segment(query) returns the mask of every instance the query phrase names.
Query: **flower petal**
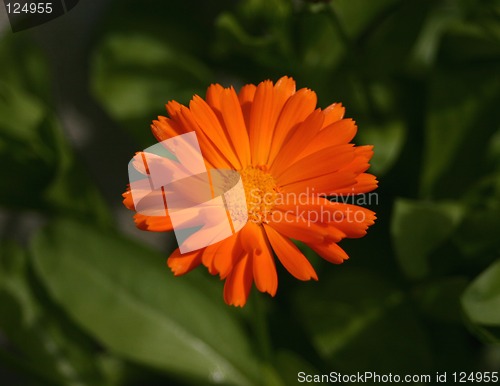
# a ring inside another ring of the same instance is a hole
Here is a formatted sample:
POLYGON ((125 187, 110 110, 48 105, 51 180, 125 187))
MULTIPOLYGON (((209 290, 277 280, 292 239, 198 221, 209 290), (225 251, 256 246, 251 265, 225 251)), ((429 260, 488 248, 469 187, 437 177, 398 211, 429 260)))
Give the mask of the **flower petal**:
POLYGON ((240 237, 238 233, 220 242, 220 245, 216 249, 214 256, 214 265, 215 271, 219 273, 221 279, 226 278, 236 264, 242 256, 243 252, 237 244, 238 238, 240 237))
MULTIPOLYGON (((345 157, 340 157, 337 161, 331 160, 332 165, 320 157, 326 156, 330 153, 336 153, 335 149, 353 145, 342 145, 331 148, 326 148, 301 159, 296 162, 287 169, 288 177, 293 176, 296 180, 285 184, 281 176, 279 182, 287 192, 305 192, 309 194, 323 195, 325 196, 347 194, 356 194, 371 191, 377 187, 377 182, 375 178, 368 177, 364 176, 365 172, 369 167, 369 160, 373 154, 372 146, 361 146, 353 148, 353 157, 350 162, 341 164, 342 160, 347 161, 345 157), (305 167, 311 168, 312 172, 303 179, 298 178, 302 174, 299 172, 295 172, 295 169, 300 170, 305 167), (311 166, 297 166, 309 162, 311 166), (335 166, 340 166, 341 169, 335 170, 335 166), (320 171, 329 171, 325 174, 321 174, 320 171), (317 165, 313 166, 316 161, 317 165)), ((337 157, 342 156, 339 153, 337 157)))
POLYGON ((239 99, 232 87, 227 89, 218 84, 212 84, 207 90, 206 99, 207 103, 211 107, 218 118, 231 145, 233 150, 240 160, 239 165, 234 169, 239 169, 244 165, 250 165, 250 148, 245 121, 239 99))
POLYGON ((181 104, 176 101, 172 100, 173 101, 170 101, 165 105, 166 109, 169 114, 170 117, 172 117, 177 114, 182 106, 181 104))
POLYGON ((273 114, 274 108, 274 88, 272 82, 268 80, 259 84, 256 90, 250 113, 250 119, 248 129, 250 144, 252 163, 253 166, 263 165, 266 163, 274 132, 274 128, 277 116, 273 114))
POLYGON ((272 173, 278 175, 282 172, 294 162, 295 162, 302 151, 305 144, 309 143, 317 134, 321 128, 324 119, 324 115, 319 108, 307 117, 305 121, 298 125, 291 133, 288 140, 283 145, 282 149, 276 158, 270 169, 272 173))
POLYGON ((249 128, 250 120, 250 116, 252 105, 257 87, 251 83, 247 85, 243 86, 238 94, 239 103, 240 103, 245 123, 247 129, 249 128))
POLYGON ((311 279, 318 280, 317 275, 310 263, 298 248, 288 239, 284 237, 270 226, 264 224, 264 228, 270 243, 280 261, 290 274, 300 280, 309 280, 311 279))
POLYGON ((154 120, 151 125, 151 129, 153 134, 159 142, 166 140, 185 133, 184 128, 176 122, 169 118, 162 116, 158 116, 158 120, 154 120))
POLYGON ((134 221, 137 227, 142 230, 156 232, 163 232, 172 231, 173 227, 169 216, 148 216, 138 213, 134 214, 134 221))
POLYGON ((356 184, 356 173, 349 171, 336 171, 331 173, 291 183, 282 190, 289 194, 300 194, 300 193, 321 195, 322 196, 328 196, 347 189, 356 184))
POLYGON ((190 271, 198 266, 201 262, 202 250, 199 250, 183 254, 181 254, 178 247, 170 256, 167 260, 167 264, 174 274, 176 276, 182 275, 190 271))
POLYGON ((323 115, 324 113, 325 119, 323 125, 323 129, 327 127, 331 124, 340 120, 343 118, 345 112, 345 108, 343 107, 341 103, 334 103, 329 106, 323 110, 323 115))
POLYGON ((216 113, 221 111, 221 96, 224 90, 224 86, 223 88, 220 84, 213 84, 208 87, 206 94, 206 101, 210 106, 216 113))
POLYGON ((295 94, 296 90, 296 83, 292 78, 285 76, 278 80, 275 84, 274 88, 275 92, 274 101, 274 109, 273 113, 275 117, 275 122, 281 113, 283 108, 285 104, 291 96, 295 94))
POLYGON ((365 236, 368 227, 374 224, 376 217, 374 212, 366 208, 360 206, 340 203, 332 203, 335 210, 336 215, 331 223, 335 227, 345 233, 348 238, 357 238, 365 236))
MULTIPOLYGON (((207 267, 208 270, 210 274, 215 275, 219 272, 215 266, 215 258, 217 251, 223 244, 225 240, 223 240, 219 242, 208 246, 202 249, 202 257, 201 261, 205 267, 207 267)), ((228 238, 232 240, 232 237, 228 238)))
POLYGON ((315 109, 317 101, 316 93, 308 89, 301 89, 291 96, 289 98, 284 105, 277 120, 272 142, 269 152, 268 163, 272 164, 275 158, 279 152, 284 142, 291 130, 306 119, 315 109))
MULTIPOLYGON (((366 234, 366 229, 373 224, 376 217, 374 212, 366 208, 356 205, 337 202, 331 202, 326 199, 321 199, 319 196, 309 203, 302 203, 299 209, 309 214, 317 213, 321 222, 328 224, 327 233, 334 233, 332 238, 326 237, 327 239, 339 241, 339 236, 351 238, 356 238, 361 237, 366 234)), ((292 211, 295 206, 292 204, 280 204, 279 209, 285 211, 292 211)), ((312 242, 303 240, 307 243, 312 242)))
POLYGON ((250 148, 248 136, 240 104, 236 93, 233 87, 225 89, 221 95, 221 113, 226 132, 240 161, 240 166, 250 164, 250 148))
POLYGON ((290 209, 284 210, 280 210, 279 206, 275 208, 278 212, 274 212, 268 225, 280 233, 290 238, 308 243, 320 243, 324 242, 325 238, 328 234, 328 228, 310 220, 308 222, 308 217, 311 213, 304 213, 299 205, 290 205, 290 209))
POLYGON ((240 238, 243 249, 252 256, 253 266, 253 275, 257 289, 262 292, 268 292, 272 297, 276 294, 278 283, 278 281, 276 269, 270 246, 268 242, 267 237, 262 226, 249 222, 245 226, 240 232, 241 237, 240 238))
POLYGON ((374 175, 366 173, 363 173, 355 178, 355 183, 351 186, 332 190, 333 193, 338 194, 357 194, 370 192, 376 189, 378 185, 378 181, 374 175))
POLYGON ((253 278, 252 275, 252 264, 251 259, 248 255, 244 255, 235 266, 227 278, 224 287, 224 299, 227 304, 235 306, 243 307, 247 300, 251 287, 253 278))
POLYGON ((312 249, 320 256, 324 259, 331 263, 336 264, 341 264, 346 260, 350 258, 345 251, 335 243, 330 243, 328 244, 313 244, 308 246, 312 249))
POLYGON ((200 148, 206 161, 214 167, 223 168, 234 168, 234 167, 223 152, 218 148, 215 145, 212 141, 204 132, 200 130, 199 126, 190 110, 184 106, 182 106, 179 112, 173 118, 186 129, 186 132, 195 131, 200 145, 200 148))
POLYGON ((300 153, 298 154, 297 159, 302 158, 326 148, 349 143, 355 136, 357 129, 355 122, 351 119, 343 119, 323 128, 310 142, 304 145, 300 153))
POLYGON ((133 199, 130 188, 130 184, 127 184, 127 190, 122 194, 123 200, 124 201, 122 201, 125 207, 130 210, 135 210, 134 202, 133 199))
POLYGON ((280 173, 276 173, 275 177, 279 185, 284 187, 295 182, 311 179, 330 174, 339 170, 350 163, 355 159, 355 154, 353 145, 341 145, 333 148, 327 148, 320 151, 316 152, 293 163, 287 168, 280 173))
POLYGON ((197 123, 200 131, 204 132, 207 138, 209 138, 215 147, 220 150, 231 164, 235 167, 240 164, 238 157, 232 147, 227 136, 226 136, 219 120, 212 109, 203 99, 198 96, 195 96, 190 103, 190 110, 192 113, 194 119, 197 123))

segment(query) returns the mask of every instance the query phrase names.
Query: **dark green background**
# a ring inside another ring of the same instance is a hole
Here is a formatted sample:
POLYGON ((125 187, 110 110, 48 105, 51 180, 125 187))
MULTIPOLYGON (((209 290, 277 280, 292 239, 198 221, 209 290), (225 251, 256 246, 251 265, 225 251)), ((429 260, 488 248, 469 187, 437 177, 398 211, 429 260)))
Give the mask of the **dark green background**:
POLYGON ((0 240, 0 374, 6 385, 195 385, 217 383, 227 385, 296 385, 298 371, 313 373, 372 371, 402 375, 460 371, 500 371, 500 2, 491 0, 339 0, 311 3, 300 0, 190 1, 82 1, 70 13, 47 24, 14 34, 4 20, 0 41, 0 240), (133 229, 132 214, 121 207, 121 194, 127 184, 127 164, 133 153, 155 143, 149 129, 151 120, 164 113, 163 105, 172 98, 186 104, 195 92, 203 96, 209 83, 239 86, 285 75, 294 76, 299 86, 317 91, 320 108, 341 101, 360 128, 355 143, 376 145, 371 172, 379 177, 377 221, 365 238, 340 243, 352 258, 343 265, 334 266, 307 252, 320 277, 319 282, 301 283, 280 269, 278 295, 273 299, 254 290, 244 310, 224 305, 221 282, 201 269, 176 279, 164 265, 167 255, 174 247, 171 239, 133 229))

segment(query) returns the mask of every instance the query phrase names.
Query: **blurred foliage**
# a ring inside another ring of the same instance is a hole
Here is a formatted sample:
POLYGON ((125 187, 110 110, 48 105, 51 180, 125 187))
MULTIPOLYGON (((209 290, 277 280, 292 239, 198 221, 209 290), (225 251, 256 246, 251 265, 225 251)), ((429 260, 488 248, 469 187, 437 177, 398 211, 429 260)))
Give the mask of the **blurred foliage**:
POLYGON ((185 281, 177 280, 172 276, 168 278, 156 266, 165 259, 162 255, 156 256, 143 247, 135 245, 126 239, 110 234, 105 234, 73 222, 59 221, 48 228, 35 239, 32 250, 36 271, 56 301, 69 311, 70 316, 83 328, 109 349, 125 357, 186 377, 207 382, 248 385, 252 384, 256 377, 257 366, 250 352, 248 340, 241 329, 231 317, 229 309, 221 302, 207 296, 206 291, 185 281), (102 259, 103 255, 121 257, 119 266, 113 259, 102 259), (134 336, 138 339, 123 339, 134 336))
POLYGON ((49 71, 40 49, 24 36, 6 35, 0 43, 0 58, 5 68, 0 78, 0 162, 8 167, 2 169, 2 179, 10 184, 0 191, 0 204, 5 207, 23 210, 30 209, 39 210, 45 213, 68 213, 85 218, 91 217, 102 224, 110 222, 109 214, 96 188, 82 169, 61 130, 51 93, 49 71))
POLYGON ((96 31, 88 57, 89 87, 108 115, 143 149, 154 141, 148 126, 157 115, 165 115, 163 104, 173 99, 187 104, 193 94, 202 94, 210 82, 239 85, 288 75, 317 92, 320 106, 341 101, 360 127, 355 143, 376 145, 371 169, 380 179, 377 201, 370 206, 377 212, 378 222, 363 239, 342 242, 352 259, 337 268, 310 254, 321 280, 317 283, 298 283, 281 270, 279 292, 274 300, 255 292, 243 311, 223 305, 220 283, 201 270, 175 280, 164 266, 164 256, 120 234, 109 209, 116 203, 105 203, 93 180, 98 170, 87 170, 65 135, 52 94, 57 80, 31 32, 13 33, 5 30, 0 41, 0 160, 3 165, 0 204, 9 225, 2 230, 0 249, 0 364, 23 385, 155 385, 164 384, 287 385, 296 383, 298 371, 313 373, 372 371, 401 374, 500 369, 500 73, 500 2, 496 0, 337 0, 329 2, 294 0, 187 1, 170 3, 115 1, 96 31), (25 244, 15 242, 20 219, 31 214, 40 215, 48 224, 25 244))

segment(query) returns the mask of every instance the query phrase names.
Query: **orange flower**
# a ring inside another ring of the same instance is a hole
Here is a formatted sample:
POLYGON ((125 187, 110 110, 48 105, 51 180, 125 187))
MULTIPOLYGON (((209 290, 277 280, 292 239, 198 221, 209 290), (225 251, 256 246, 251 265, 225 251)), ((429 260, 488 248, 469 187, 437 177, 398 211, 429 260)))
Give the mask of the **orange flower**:
MULTIPOLYGON (((168 265, 176 276, 184 274, 201 264, 205 265, 211 274, 218 274, 225 280, 224 299, 228 305, 244 306, 254 282, 259 291, 275 296, 278 281, 273 252, 284 267, 299 280, 318 279, 315 270, 291 239, 303 242, 330 263, 340 264, 349 257, 337 244, 343 238, 356 238, 364 236, 368 227, 374 223, 375 214, 370 210, 354 205, 331 201, 325 197, 365 193, 377 188, 376 177, 366 173, 372 153, 372 146, 355 146, 350 143, 358 129, 352 119, 343 119, 344 107, 340 104, 333 104, 323 110, 316 108, 317 98, 314 92, 306 88, 296 91, 294 79, 283 77, 274 84, 270 81, 246 85, 237 94, 233 88, 224 88, 218 84, 210 85, 205 100, 196 95, 187 107, 171 100, 166 106, 170 118, 160 117, 150 126, 158 142, 192 131, 196 133, 207 167, 217 169, 232 169, 240 173, 245 191, 248 215, 248 222, 238 233, 217 243, 201 249, 183 254, 177 248, 168 259, 168 265)), ((151 231, 172 231, 172 224, 168 216, 147 216, 137 213, 134 219, 140 229, 151 231)), ((133 211, 134 205, 129 189, 124 195, 124 204, 133 211)))

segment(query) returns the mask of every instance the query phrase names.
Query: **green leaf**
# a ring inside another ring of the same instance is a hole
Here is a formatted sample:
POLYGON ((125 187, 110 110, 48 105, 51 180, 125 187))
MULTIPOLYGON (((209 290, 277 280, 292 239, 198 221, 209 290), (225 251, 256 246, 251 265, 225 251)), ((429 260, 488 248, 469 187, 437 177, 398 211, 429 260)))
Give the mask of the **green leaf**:
POLYGON ((458 203, 446 202, 439 203, 415 201, 400 198, 396 200, 391 225, 391 232, 397 258, 404 273, 411 278, 420 279, 428 275, 430 268, 429 258, 432 252, 450 237, 461 220, 463 213, 463 208, 458 203))
MULTIPOLYGON (((286 0, 247 0, 238 3, 234 11, 230 10, 220 13, 215 22, 216 38, 212 49, 218 58, 223 59, 232 70, 237 66, 239 75, 247 73, 252 80, 261 67, 279 69, 292 67, 296 59, 293 52, 294 42, 292 23, 292 4, 286 0), (254 63, 253 67, 248 65, 254 63)), ((269 77, 269 70, 263 72, 265 76, 269 77)), ((283 75, 283 70, 279 70, 279 75, 283 75)))
POLYGON ((471 210, 464 219, 463 223, 458 230, 456 236, 454 236, 454 242, 460 249, 463 254, 473 259, 478 259, 482 261, 489 259, 497 255, 498 248, 500 248, 500 241, 498 237, 498 229, 500 229, 500 208, 491 210, 471 210))
POLYGON ((106 347, 126 358, 190 379, 206 382, 239 385, 253 385, 258 378, 256 361, 243 332, 232 316, 231 309, 224 304, 221 298, 213 299, 197 286, 190 283, 188 278, 174 278, 164 265, 164 257, 115 234, 108 234, 88 226, 74 222, 61 220, 51 225, 36 238, 32 248, 37 272, 48 288, 55 301, 63 307, 71 318, 106 347))
POLYGON ((44 116, 45 106, 40 103, 35 97, 19 88, 14 87, 6 83, 0 82, 0 124, 1 134, 0 138, 7 137, 25 141, 29 143, 35 140, 36 136, 36 129, 41 123, 44 116))
MULTIPOLYGON (((498 229, 500 229, 500 173, 496 172, 484 177, 474 186, 469 188, 467 194, 463 201, 467 203, 467 210, 462 223, 454 237, 454 243, 459 247, 461 252, 478 266, 483 267, 493 261, 498 255, 498 251, 500 247, 500 240, 498 237, 498 229)), ((499 165, 500 163, 493 163, 499 165)))
POLYGON ((48 74, 43 57, 35 46, 21 38, 13 37, 0 41, 0 58, 5 67, 0 80, 0 163, 9 166, 2 169, 2 177, 9 187, 0 190, 0 205, 12 208, 45 210, 51 212, 63 212, 67 215, 74 214, 87 218, 96 218, 101 224, 110 222, 110 217, 96 188, 85 173, 79 167, 50 104, 50 99, 46 94, 48 74))
POLYGON ((11 207, 22 207, 35 208, 41 206, 41 191, 50 183, 51 173, 50 169, 54 161, 54 152, 49 141, 43 138, 43 129, 47 121, 47 107, 34 95, 20 86, 14 86, 6 82, 0 81, 0 163, 9 166, 2 171, 2 179, 8 184, 8 188, 0 190, 0 205, 11 207))
POLYGON ((324 82, 325 72, 331 72, 339 63, 345 54, 346 48, 344 44, 341 44, 341 39, 330 17, 324 12, 318 12, 314 13, 308 12, 302 15, 297 20, 295 28, 297 31, 297 39, 296 44, 299 51, 298 60, 299 58, 302 73, 300 78, 307 79, 308 84, 320 83, 324 82))
MULTIPOLYGON (((49 69, 44 54, 39 46, 32 40, 30 35, 5 33, 1 35, 0 44, 0 63, 2 63, 2 70, 0 74, 0 84, 7 84, 19 90, 23 90, 42 101, 43 104, 50 103, 52 95, 52 91, 50 87, 49 69)), ((30 119, 30 117, 26 117, 23 119, 30 119)))
MULTIPOLYGON (((50 101, 50 94, 49 85, 47 81, 48 73, 46 62, 39 49, 28 39, 24 35, 6 34, 0 41, 0 61, 2 65, 2 71, 0 75, 0 157, 9 158, 15 162, 21 159, 27 163, 36 158, 38 162, 46 163, 50 160, 51 152, 39 138, 40 129, 47 115, 47 108, 50 101)), ((39 169, 36 164, 29 167, 39 169)), ((9 196, 8 192, 1 195, 9 196)), ((4 180, 12 180, 4 177, 4 180)))
MULTIPOLYGON (((10 293, 14 298, 22 313, 22 324, 30 325, 36 319, 37 309, 36 303, 33 301, 27 278, 26 253, 18 245, 11 243, 4 243, 0 249, 0 282, 2 291, 10 293)), ((1 315, 7 315, 5 312, 1 315)))
POLYGON ((126 125, 138 138, 150 141, 152 137, 148 129, 150 122, 159 115, 165 115, 164 104, 173 99, 186 104, 193 95, 202 93, 213 79, 210 70, 195 58, 153 37, 140 34, 111 33, 105 37, 99 45, 93 57, 92 76, 92 88, 94 93, 113 118, 126 125))
POLYGON ((243 46, 258 48, 264 47, 272 43, 274 39, 270 36, 253 36, 248 33, 239 22, 235 15, 227 12, 220 15, 217 19, 217 27, 220 31, 225 33, 236 41, 243 46))
POLYGON ((307 374, 316 374, 320 373, 318 369, 314 368, 311 364, 297 353, 292 351, 286 350, 280 350, 275 354, 277 368, 282 378, 285 385, 291 385, 297 383, 298 375, 299 372, 304 372, 307 374))
POLYGON ((30 274, 26 252, 16 245, 8 243, 0 246, 0 329, 5 336, 10 346, 14 348, 11 353, 2 353, 6 358, 22 372, 22 376, 38 385, 66 385, 71 386, 98 385, 115 385, 105 378, 96 360, 102 357, 76 327, 66 321, 46 300, 41 294, 43 290, 36 286, 30 274))
POLYGON ((426 282, 416 288, 414 292, 415 297, 418 302, 420 307, 424 313, 435 320, 450 323, 462 323, 462 314, 461 310, 460 297, 468 283, 468 278, 461 276, 442 278, 430 282, 426 282))
POLYGON ((414 45, 412 54, 410 60, 410 65, 413 71, 418 72, 428 70, 435 62, 438 54, 441 41, 443 35, 449 26, 451 24, 459 19, 460 14, 458 2, 454 4, 448 3, 436 3, 427 16, 419 32, 419 36, 414 45))
POLYGON ((88 220, 95 220, 95 223, 104 226, 109 226, 112 222, 111 216, 109 210, 106 206, 100 193, 87 173, 74 155, 62 132, 62 130, 58 122, 54 118, 49 120, 43 128, 47 142, 51 143, 57 161, 51 170, 54 174, 42 195, 44 202, 49 208, 51 212, 59 213, 68 216, 72 216, 82 218, 88 220))
POLYGON ((429 108, 427 116, 423 172, 421 177, 422 193, 426 196, 437 196, 458 197, 465 192, 468 186, 482 176, 482 169, 477 166, 482 165, 485 155, 485 150, 494 134, 498 129, 498 123, 500 116, 497 106, 500 101, 500 79, 496 75, 499 63, 486 64, 465 69, 461 67, 444 68, 436 71, 430 81, 430 94, 428 102, 429 108))
POLYGON ((424 370, 429 368, 429 345, 426 334, 419 322, 405 294, 381 275, 374 272, 349 267, 326 279, 320 280, 319 285, 314 291, 309 287, 297 293, 296 304, 300 316, 319 354, 333 366, 341 372, 363 371, 367 369, 374 371, 394 371, 424 370))
POLYGON ((485 326, 500 326, 500 260, 498 260, 477 277, 467 288, 462 297, 462 305, 465 313, 472 323, 485 326))
MULTIPOLYGON (((431 3, 419 1, 385 1, 383 2, 372 2, 374 8, 383 3, 370 20, 366 20, 367 25, 362 30, 361 41, 364 46, 362 57, 362 69, 372 79, 392 77, 396 74, 407 69, 408 64, 412 59, 412 49, 417 43, 427 16, 431 3)), ((365 13, 363 5, 358 4, 357 9, 351 10, 357 14, 353 18, 365 13)), ((343 0, 350 5, 351 1, 343 0)), ((347 29, 349 23, 344 23, 347 29)), ((358 0, 351 3, 362 2, 358 0)), ((336 1, 331 3, 335 5, 336 1)))
POLYGON ((368 2, 361 0, 336 0, 330 4, 336 11, 345 29, 349 36, 355 37, 362 33, 371 23, 390 9, 396 2, 396 0, 387 0, 368 2))
POLYGON ((374 154, 371 162, 371 172, 379 176, 384 174, 390 169, 397 159, 405 139, 406 133, 406 128, 401 121, 392 121, 383 125, 373 126, 366 126, 359 130, 359 142, 362 144, 374 145, 374 154))

